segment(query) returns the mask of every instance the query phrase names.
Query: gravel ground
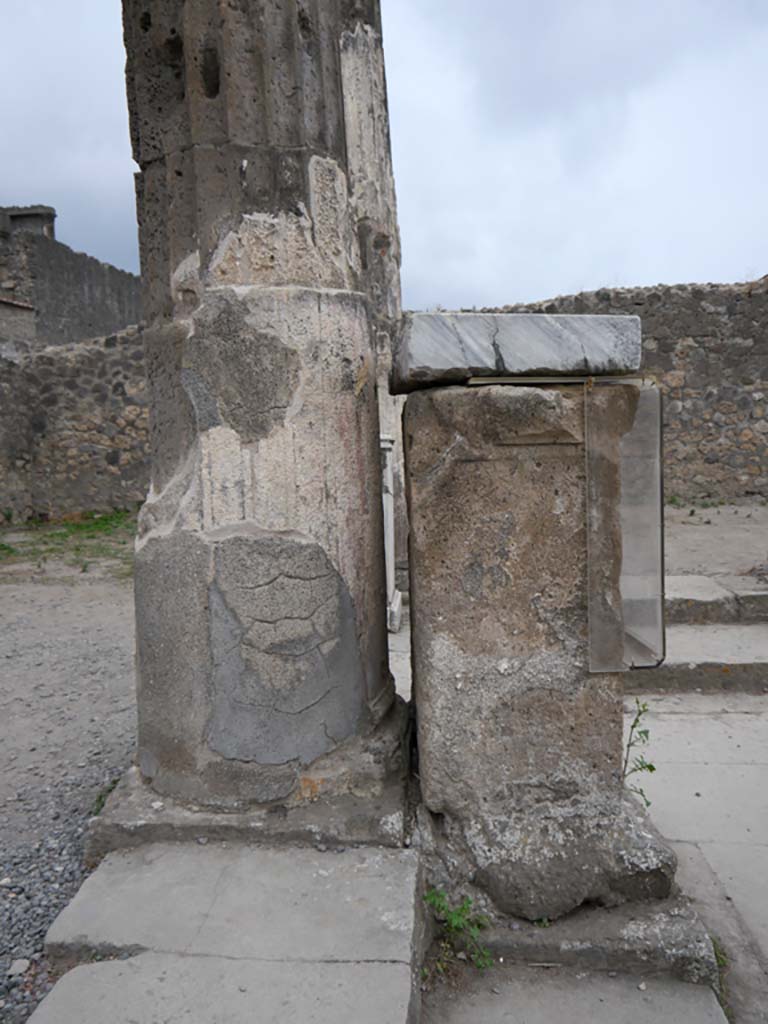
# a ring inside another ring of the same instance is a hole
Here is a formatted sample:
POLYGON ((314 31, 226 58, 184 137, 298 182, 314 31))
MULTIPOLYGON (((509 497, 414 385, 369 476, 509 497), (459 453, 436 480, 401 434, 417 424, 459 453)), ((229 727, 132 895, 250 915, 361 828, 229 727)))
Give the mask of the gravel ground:
POLYGON ((5 1024, 22 1024, 52 984, 42 952, 45 932, 53 919, 76 892, 83 878, 82 859, 84 831, 101 793, 129 764, 134 747, 135 725, 132 586, 129 581, 117 581, 107 572, 75 573, 62 564, 48 563, 43 570, 17 565, 0 576, 0 868, 0 1020, 5 1024))

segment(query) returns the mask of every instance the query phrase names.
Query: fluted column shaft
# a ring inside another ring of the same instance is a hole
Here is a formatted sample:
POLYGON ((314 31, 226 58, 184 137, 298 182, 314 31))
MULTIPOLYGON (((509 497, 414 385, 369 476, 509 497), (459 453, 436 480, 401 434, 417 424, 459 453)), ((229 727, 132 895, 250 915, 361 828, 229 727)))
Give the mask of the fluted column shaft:
POLYGON ((320 0, 123 0, 133 150, 140 169, 137 192, 147 317, 146 347, 152 411, 152 484, 140 521, 136 576, 140 768, 158 791, 216 806, 295 800, 320 793, 375 785, 391 767, 396 745, 380 742, 394 700, 386 650, 377 404, 376 336, 399 316, 399 262, 378 4, 320 0), (349 750, 375 735, 377 757, 355 758, 349 750))

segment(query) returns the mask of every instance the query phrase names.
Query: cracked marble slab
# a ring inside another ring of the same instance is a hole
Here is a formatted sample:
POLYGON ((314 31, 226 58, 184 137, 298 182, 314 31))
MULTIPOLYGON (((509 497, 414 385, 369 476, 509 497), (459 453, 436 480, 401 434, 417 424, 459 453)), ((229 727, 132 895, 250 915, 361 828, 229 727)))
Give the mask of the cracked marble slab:
POLYGON ((391 390, 397 394, 432 386, 464 383, 474 376, 565 376, 620 375, 637 372, 641 362, 641 323, 637 316, 456 313, 413 313, 405 316, 393 363, 391 390))

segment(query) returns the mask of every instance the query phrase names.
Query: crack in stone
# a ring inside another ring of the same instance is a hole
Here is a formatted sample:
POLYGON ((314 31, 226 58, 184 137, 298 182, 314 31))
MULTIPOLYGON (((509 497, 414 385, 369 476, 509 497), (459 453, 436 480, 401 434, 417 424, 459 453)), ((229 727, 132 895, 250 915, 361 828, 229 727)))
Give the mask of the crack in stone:
POLYGON ((330 693, 339 688, 337 684, 329 688, 324 693, 304 707, 294 711, 290 711, 280 708, 275 704, 272 711, 292 717, 300 715, 311 709, 319 704, 328 697, 330 693))
POLYGON ((504 361, 498 342, 498 337, 500 330, 500 324, 494 320, 493 322, 493 332, 491 342, 495 357, 495 370, 501 374, 506 374, 506 367, 504 361))

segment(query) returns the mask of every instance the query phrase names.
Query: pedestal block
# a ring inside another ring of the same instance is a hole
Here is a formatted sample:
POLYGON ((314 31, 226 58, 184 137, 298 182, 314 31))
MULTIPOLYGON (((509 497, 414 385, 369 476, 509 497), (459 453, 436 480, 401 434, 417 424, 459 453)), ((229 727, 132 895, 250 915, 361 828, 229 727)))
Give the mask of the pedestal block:
MULTIPOLYGON (((587 901, 607 903, 669 894, 676 862, 635 800, 625 795, 622 783, 622 676, 588 672, 587 495, 583 385, 570 386, 516 386, 446 387, 415 392, 407 398, 404 424, 409 502, 414 693, 417 710, 420 782, 427 813, 422 815, 425 841, 436 857, 436 875, 452 887, 470 883, 485 891, 499 911, 533 919, 559 916, 587 901)), ((617 439, 631 426, 635 394, 630 384, 609 389, 613 407, 608 418, 617 439)), ((621 533, 617 514, 603 516, 620 557, 621 533)), ((605 580, 609 601, 619 610, 618 573, 605 580)))

